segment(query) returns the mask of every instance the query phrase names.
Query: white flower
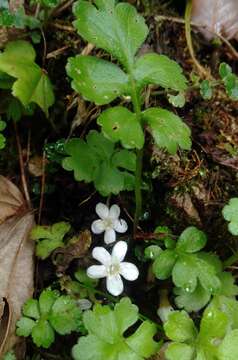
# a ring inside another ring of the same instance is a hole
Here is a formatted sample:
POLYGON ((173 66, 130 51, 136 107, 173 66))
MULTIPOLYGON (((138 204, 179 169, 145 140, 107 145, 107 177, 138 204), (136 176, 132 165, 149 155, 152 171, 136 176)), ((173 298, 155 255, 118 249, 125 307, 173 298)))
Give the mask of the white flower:
POLYGON ((123 233, 127 231, 128 227, 126 221, 122 219, 119 219, 120 214, 120 210, 119 206, 114 204, 109 209, 106 205, 102 203, 98 203, 96 206, 96 211, 97 215, 101 218, 99 220, 95 220, 92 224, 91 229, 93 233, 98 234, 105 232, 104 237, 104 241, 107 245, 108 244, 115 242, 116 238, 116 232, 123 233))
POLYGON ((120 241, 114 245, 111 255, 105 248, 101 247, 95 247, 91 255, 103 265, 96 265, 90 266, 87 270, 87 275, 91 278, 102 278, 106 277, 106 285, 108 292, 115 296, 120 295, 123 291, 124 288, 123 283, 121 276, 125 278, 126 280, 133 281, 137 279, 139 275, 139 272, 137 268, 134 264, 127 262, 123 262, 127 251, 127 243, 123 241, 120 241))

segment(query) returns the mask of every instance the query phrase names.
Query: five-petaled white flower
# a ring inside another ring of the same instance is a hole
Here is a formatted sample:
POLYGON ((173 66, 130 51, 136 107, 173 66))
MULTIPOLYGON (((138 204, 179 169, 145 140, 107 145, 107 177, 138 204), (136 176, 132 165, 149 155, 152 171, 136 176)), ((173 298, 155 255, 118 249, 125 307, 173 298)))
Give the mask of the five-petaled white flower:
POLYGON ((87 270, 87 275, 92 278, 102 278, 106 277, 106 285, 108 292, 115 296, 120 295, 123 291, 124 288, 123 283, 121 276, 125 278, 126 280, 133 281, 137 279, 139 275, 139 271, 135 265, 131 263, 123 261, 125 257, 127 250, 127 243, 123 241, 119 241, 113 247, 111 255, 105 248, 101 247, 95 247, 91 255, 103 265, 96 265, 90 266, 87 270))
POLYGON ((119 219, 120 214, 120 210, 119 206, 114 204, 110 208, 110 210, 106 205, 102 203, 98 203, 96 206, 96 212, 100 219, 96 220, 92 223, 91 229, 93 233, 98 234, 105 232, 104 237, 104 241, 107 245, 108 244, 115 242, 116 238, 116 232, 123 233, 127 231, 128 227, 126 221, 122 219, 119 219))

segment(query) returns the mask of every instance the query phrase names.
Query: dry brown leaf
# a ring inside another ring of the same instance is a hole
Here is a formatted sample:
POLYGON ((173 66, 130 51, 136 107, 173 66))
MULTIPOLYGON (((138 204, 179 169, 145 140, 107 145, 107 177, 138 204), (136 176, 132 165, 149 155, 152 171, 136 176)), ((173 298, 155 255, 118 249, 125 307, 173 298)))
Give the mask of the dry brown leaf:
POLYGON ((74 236, 66 247, 59 248, 55 250, 53 256, 54 258, 54 262, 57 268, 57 273, 60 274, 64 273, 67 269, 72 261, 72 260, 77 259, 84 257, 91 245, 92 237, 91 239, 91 234, 89 230, 82 231, 78 236, 74 236))
POLYGON ((34 268, 33 264, 34 244, 30 241, 28 236, 34 224, 34 218, 32 213, 27 209, 22 196, 20 192, 15 185, 5 178, 0 175, 0 218, 1 222, 0 229, 0 360, 3 354, 13 347, 19 339, 15 335, 15 330, 16 322, 20 316, 22 306, 27 299, 32 296, 33 288, 33 278, 34 268))
POLYGON ((213 38, 215 33, 222 35, 229 39, 235 38, 238 39, 238 0, 193 0, 192 21, 197 24, 202 26, 211 31, 203 31, 204 35, 209 39, 213 38))

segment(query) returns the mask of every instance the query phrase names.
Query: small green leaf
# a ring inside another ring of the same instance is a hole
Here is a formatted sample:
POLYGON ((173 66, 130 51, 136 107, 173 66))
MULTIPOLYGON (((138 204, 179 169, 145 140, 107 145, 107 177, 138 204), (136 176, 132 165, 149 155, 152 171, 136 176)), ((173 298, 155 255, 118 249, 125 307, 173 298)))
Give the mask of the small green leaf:
POLYGON ((151 323, 148 321, 144 321, 136 331, 133 335, 126 339, 126 344, 137 354, 143 358, 147 358, 158 351, 159 349, 158 343, 153 340, 153 338, 157 331, 156 326, 156 325, 151 323))
POLYGON ((109 103, 120 95, 124 95, 129 93, 128 86, 128 76, 117 66, 107 61, 91 56, 78 56, 74 58, 69 58, 66 69, 69 76, 73 79, 72 84, 72 88, 81 94, 82 94, 85 99, 93 102, 98 105, 103 105, 109 103))
POLYGON ((9 351, 11 352, 8 352, 4 355, 3 360, 17 360, 14 352, 13 351, 9 351))
POLYGON ((97 121, 102 128, 104 135, 114 142, 121 141, 122 145, 126 148, 130 149, 134 148, 141 149, 144 144, 144 136, 142 128, 135 114, 131 112, 127 109, 121 106, 117 106, 109 109, 103 112, 99 117, 97 121))
POLYGON ((227 296, 228 297, 232 297, 238 295, 238 286, 234 284, 235 282, 235 278, 231 275, 233 274, 226 272, 222 272, 224 273, 219 274, 219 278, 221 282, 221 287, 219 293, 221 295, 227 296))
POLYGON ((224 79, 224 78, 232 73, 232 71, 231 67, 227 64, 223 62, 223 63, 220 64, 219 69, 219 73, 222 79, 224 79))
POLYGON ((211 297, 211 293, 206 290, 201 286, 199 282, 197 283, 196 289, 192 292, 188 292, 182 288, 176 288, 175 287, 174 292, 176 296, 175 299, 175 303, 178 308, 183 308, 188 312, 196 312, 202 309, 209 301, 211 297))
POLYGON ((228 333, 219 347, 218 352, 218 359, 221 360, 237 360, 238 358, 238 329, 235 329, 228 333))
POLYGON ((213 94, 213 92, 211 84, 208 80, 203 80, 200 85, 200 93, 203 99, 208 100, 210 100, 212 98, 213 94))
POLYGON ((169 94, 167 95, 169 103, 170 103, 175 107, 182 108, 185 104, 186 101, 184 93, 180 92, 179 94, 175 95, 169 94))
POLYGON ((170 59, 164 55, 160 55, 153 53, 149 54, 146 54, 138 59, 135 66, 134 75, 139 87, 143 87, 148 84, 154 84, 159 85, 167 89, 175 90, 180 92, 186 90, 187 86, 187 81, 182 72, 182 68, 174 61, 170 59))
POLYGON ((224 219, 228 221, 229 223, 228 228, 231 234, 236 235, 238 235, 238 198, 231 198, 229 201, 228 205, 227 205, 223 208, 222 212, 224 219))
POLYGON ((69 231, 71 227, 69 223, 65 222, 58 222, 60 223, 56 223, 51 226, 41 226, 39 225, 35 226, 31 232, 31 239, 37 241, 36 251, 36 255, 41 258, 44 259, 48 257, 56 248, 65 246, 64 245, 64 241, 63 241, 65 234, 69 231))
POLYGON ((164 324, 164 328, 166 335, 167 336, 172 340, 176 342, 184 342, 186 341, 195 339, 196 335, 196 329, 192 320, 189 316, 185 311, 173 311, 169 316, 169 317, 168 321, 164 324))
POLYGON ((76 301, 67 296, 62 295, 55 301, 51 309, 51 312, 49 318, 50 323, 55 330, 62 335, 72 333, 70 332, 79 330, 82 326, 82 314, 80 308, 76 305, 76 301))
POLYGON ((47 348, 54 342, 55 336, 54 331, 48 321, 44 319, 40 319, 35 327, 33 327, 32 332, 32 338, 35 344, 39 347, 47 348))
POLYGON ((40 318, 40 311, 38 301, 35 299, 30 299, 24 304, 23 309, 23 314, 26 316, 37 320, 38 319, 40 318))
POLYGON ((89 333, 87 336, 81 337, 79 339, 78 344, 73 347, 73 358, 77 360, 126 360, 142 360, 154 354, 159 349, 159 345, 152 339, 156 331, 156 327, 147 321, 142 323, 135 333, 126 338, 122 334, 138 320, 138 308, 131 303, 130 299, 125 298, 116 304, 113 311, 109 306, 103 306, 99 304, 95 305, 92 311, 85 312, 83 316, 84 323, 89 333))
POLYGON ((39 303, 40 311, 41 315, 45 314, 49 314, 49 313, 51 310, 53 305, 57 299, 59 295, 60 294, 56 291, 48 290, 43 290, 39 298, 39 303))
POLYGON ((167 149, 170 154, 175 154, 179 145, 183 150, 189 150, 191 147, 191 141, 190 137, 191 133, 190 129, 182 121, 179 117, 167 110, 160 108, 151 108, 143 112, 143 118, 148 124, 151 129, 152 134, 154 139, 157 146, 167 149))
POLYGON ((134 186, 134 176, 126 170, 135 169, 136 158, 134 153, 130 153, 126 150, 120 153, 115 147, 114 143, 107 139, 102 134, 93 130, 87 135, 86 142, 81 139, 71 139, 65 146, 65 151, 69 156, 64 159, 62 165, 65 170, 74 171, 75 180, 89 182, 93 181, 96 188, 103 196, 107 196, 110 194, 117 194, 123 190, 133 190, 134 186))
POLYGON ((157 245, 151 245, 147 247, 146 248, 144 252, 145 258, 147 259, 151 259, 153 260, 157 258, 158 256, 162 251, 162 249, 157 245))
POLYGON ((180 236, 178 240, 176 248, 179 251, 190 253, 194 253, 197 252, 202 249, 206 245, 207 239, 206 234, 195 227, 191 226, 185 229, 180 236))
POLYGON ((137 13, 136 8, 127 3, 120 3, 114 7, 112 0, 106 6, 104 1, 96 1, 97 8, 92 4, 90 2, 81 0, 75 3, 73 10, 77 18, 74 24, 78 32, 84 39, 100 48, 104 49, 115 57, 125 66, 132 66, 135 54, 146 38, 148 33, 148 29, 142 16, 137 13))
POLYGON ((156 277, 161 280, 167 279, 170 275, 171 277, 172 270, 176 262, 177 258, 177 254, 172 250, 167 249, 159 254, 156 258, 153 264, 153 271, 156 277))
POLYGON ((35 62, 36 55, 34 49, 31 44, 23 40, 19 40, 8 43, 3 53, 0 54, 0 70, 17 79, 14 83, 12 89, 12 94, 20 100, 25 107, 32 102, 38 104, 48 117, 48 109, 54 102, 54 96, 51 82, 45 72, 35 62))
POLYGON ((196 263, 196 257, 191 256, 181 255, 176 262, 176 263, 173 268, 172 273, 172 278, 173 282, 177 287, 181 287, 183 289, 187 292, 191 292, 192 293, 195 289, 197 285, 197 279, 198 277, 196 263))
POLYGON ((26 337, 30 336, 34 327, 35 325, 36 327, 36 322, 33 320, 27 317, 21 317, 21 318, 17 323, 17 328, 16 332, 17 336, 21 336, 26 337))
POLYGON ((169 345, 165 352, 167 360, 193 360, 194 358, 194 349, 192 346, 185 344, 179 343, 173 342, 175 343, 169 344, 169 345))

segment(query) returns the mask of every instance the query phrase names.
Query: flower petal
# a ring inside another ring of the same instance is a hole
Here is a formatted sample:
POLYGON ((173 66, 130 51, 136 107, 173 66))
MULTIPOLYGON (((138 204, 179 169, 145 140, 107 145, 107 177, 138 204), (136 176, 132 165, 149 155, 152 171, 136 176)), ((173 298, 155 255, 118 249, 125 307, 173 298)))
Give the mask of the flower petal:
POLYGON ((133 281, 137 279, 139 275, 139 271, 137 267, 133 264, 128 262, 122 262, 120 265, 120 273, 126 280, 133 281))
POLYGON ((115 259, 120 262, 124 260, 127 250, 128 247, 126 242, 124 241, 118 241, 113 248, 112 253, 112 259, 115 259))
POLYGON ((88 277, 96 279, 106 277, 107 273, 106 268, 104 265, 92 265, 94 266, 90 266, 87 270, 87 273, 88 277))
POLYGON ((108 206, 102 203, 98 203, 96 206, 96 212, 98 216, 102 219, 104 219, 108 218, 109 214, 109 208, 107 207, 108 206))
POLYGON ((114 204, 115 205, 112 205, 109 211, 109 217, 114 220, 118 219, 120 214, 120 207, 118 205, 114 204))
POLYGON ((121 219, 117 219, 116 221, 115 219, 113 226, 115 231, 120 232, 118 233, 123 233, 127 231, 128 227, 128 226, 125 220, 121 219))
POLYGON ((94 234, 100 234, 105 231, 105 225, 103 221, 101 220, 97 220, 93 221, 93 222, 91 226, 91 229, 94 234))
POLYGON ((105 231, 104 237, 104 241, 106 244, 110 244, 116 241, 116 234, 114 230, 115 229, 109 229, 105 231))
POLYGON ((120 295, 123 291, 124 288, 123 283, 123 282, 120 275, 118 274, 116 275, 107 277, 106 284, 106 285, 108 292, 115 296, 116 296, 120 295))
POLYGON ((108 266, 111 264, 111 255, 109 253, 105 248, 101 247, 95 247, 92 252, 92 254, 93 258, 94 258, 103 264, 103 265, 108 266))

